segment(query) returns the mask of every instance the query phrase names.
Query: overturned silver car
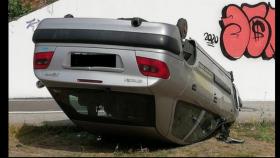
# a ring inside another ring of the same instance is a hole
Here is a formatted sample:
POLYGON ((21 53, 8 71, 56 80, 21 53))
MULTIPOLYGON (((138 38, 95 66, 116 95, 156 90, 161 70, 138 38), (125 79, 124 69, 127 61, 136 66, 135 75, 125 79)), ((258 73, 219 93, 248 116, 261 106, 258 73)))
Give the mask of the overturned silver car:
POLYGON ((41 87, 45 85, 60 107, 75 124, 89 131, 100 134, 135 136, 143 136, 149 138, 159 139, 178 144, 189 144, 206 139, 221 131, 225 132, 236 119, 241 105, 241 101, 237 90, 235 86, 232 72, 228 72, 206 53, 198 43, 194 40, 181 39, 179 28, 175 25, 152 22, 148 22, 140 18, 124 19, 80 18, 50 18, 41 21, 34 33, 33 40, 35 44, 34 63, 34 72, 39 81, 37 86, 41 87))

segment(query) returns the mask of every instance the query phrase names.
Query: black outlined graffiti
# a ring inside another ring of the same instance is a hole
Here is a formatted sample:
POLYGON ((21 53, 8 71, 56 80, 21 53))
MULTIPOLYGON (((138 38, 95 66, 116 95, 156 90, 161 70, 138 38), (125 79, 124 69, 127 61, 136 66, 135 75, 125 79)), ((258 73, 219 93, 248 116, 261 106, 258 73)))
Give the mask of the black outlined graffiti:
POLYGON ((257 58, 261 57, 266 60, 270 59, 275 58, 275 9, 269 3, 263 2, 254 5, 250 5, 246 3, 241 4, 240 6, 233 4, 228 5, 223 8, 222 13, 222 17, 220 23, 222 29, 220 37, 220 41, 221 49, 224 55, 231 60, 235 60, 241 58, 243 55, 248 58, 257 58))
POLYGON ((207 41, 208 46, 214 47, 214 44, 217 44, 219 40, 219 37, 214 34, 211 34, 207 32, 204 33, 205 39, 205 41, 207 41))
POLYGON ((27 23, 26 29, 29 29, 31 26, 33 31, 35 30, 35 26, 39 24, 40 20, 35 18, 33 19, 25 22, 27 23))

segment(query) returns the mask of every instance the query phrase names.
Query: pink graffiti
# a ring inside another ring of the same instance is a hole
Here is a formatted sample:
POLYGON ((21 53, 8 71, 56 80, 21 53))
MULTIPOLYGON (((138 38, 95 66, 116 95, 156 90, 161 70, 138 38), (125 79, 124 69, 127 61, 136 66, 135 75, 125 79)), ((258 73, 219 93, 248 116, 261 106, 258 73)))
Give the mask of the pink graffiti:
POLYGON ((221 47, 223 52, 225 56, 231 59, 238 59, 243 56, 256 58, 261 56, 265 59, 269 59, 274 58, 275 50, 275 8, 272 8, 270 4, 262 2, 255 5, 242 4, 241 7, 233 4, 224 7, 222 14, 223 14, 222 19, 220 22, 222 27, 221 38, 221 47))

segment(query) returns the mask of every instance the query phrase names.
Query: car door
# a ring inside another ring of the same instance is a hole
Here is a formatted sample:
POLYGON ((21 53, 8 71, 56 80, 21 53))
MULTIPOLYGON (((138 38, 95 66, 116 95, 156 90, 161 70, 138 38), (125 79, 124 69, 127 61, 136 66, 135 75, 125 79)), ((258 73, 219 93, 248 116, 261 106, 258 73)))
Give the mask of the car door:
POLYGON ((200 104, 198 105, 205 108, 210 106, 211 102, 213 99, 213 72, 209 69, 213 68, 212 63, 206 55, 191 42, 185 42, 184 47, 184 57, 186 61, 186 64, 192 69, 191 73, 187 73, 186 75, 190 76, 191 74, 191 78, 189 81, 188 80, 191 91, 192 92, 188 95, 192 95, 195 100, 196 104, 200 104), (194 48, 191 46, 194 45, 194 48), (187 61, 186 59, 187 56, 187 61))
POLYGON ((211 73, 207 67, 201 62, 199 62, 197 67, 194 68, 194 77, 192 85, 192 91, 196 92, 195 93, 197 103, 201 106, 207 108, 205 107, 210 106, 211 102, 213 99, 213 73, 211 73))

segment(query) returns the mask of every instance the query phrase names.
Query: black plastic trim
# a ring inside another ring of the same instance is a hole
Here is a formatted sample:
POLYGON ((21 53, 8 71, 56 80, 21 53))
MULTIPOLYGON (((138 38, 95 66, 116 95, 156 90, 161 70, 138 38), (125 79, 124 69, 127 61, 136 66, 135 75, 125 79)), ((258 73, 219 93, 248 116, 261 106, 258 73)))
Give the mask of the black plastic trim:
POLYGON ((221 66, 211 57, 208 55, 208 53, 203 50, 202 50, 197 46, 195 47, 204 55, 218 68, 231 80, 232 80, 231 76, 230 76, 229 72, 228 72, 221 66))
POLYGON ((229 94, 231 95, 231 91, 230 87, 226 85, 227 84, 223 82, 222 79, 221 79, 215 75, 214 76, 214 82, 218 84, 216 85, 218 85, 229 94))
POLYGON ((178 40, 169 36, 164 35, 145 33, 120 31, 102 30, 77 29, 36 29, 33 35, 33 43, 45 42, 54 43, 52 42, 69 43, 80 43, 103 44, 117 45, 130 46, 141 47, 161 49, 167 50, 173 53, 178 55, 182 49, 181 41, 178 40))

